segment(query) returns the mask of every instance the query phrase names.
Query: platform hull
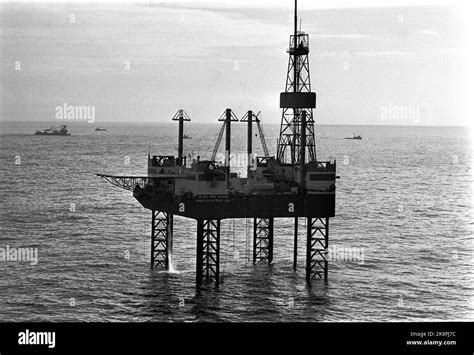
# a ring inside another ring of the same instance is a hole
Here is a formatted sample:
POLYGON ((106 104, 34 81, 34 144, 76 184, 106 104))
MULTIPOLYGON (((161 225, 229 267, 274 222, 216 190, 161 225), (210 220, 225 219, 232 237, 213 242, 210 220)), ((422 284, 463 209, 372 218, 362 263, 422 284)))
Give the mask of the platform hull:
POLYGON ((329 193, 306 194, 264 195, 231 196, 213 195, 203 195, 190 198, 172 197, 160 197, 145 195, 134 194, 134 196, 142 206, 148 209, 170 213, 181 216, 196 219, 253 218, 290 217, 331 217, 335 216, 335 192, 327 192, 329 193))

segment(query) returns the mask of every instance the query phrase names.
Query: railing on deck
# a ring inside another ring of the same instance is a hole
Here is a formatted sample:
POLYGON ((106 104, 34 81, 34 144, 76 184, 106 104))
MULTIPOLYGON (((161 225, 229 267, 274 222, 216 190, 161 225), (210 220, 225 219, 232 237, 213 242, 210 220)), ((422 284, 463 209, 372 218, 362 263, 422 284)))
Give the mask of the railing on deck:
POLYGON ((149 178, 145 177, 122 176, 115 176, 111 175, 97 174, 97 175, 113 185, 114 185, 129 191, 133 191, 137 185, 141 188, 144 188, 149 182, 149 178))

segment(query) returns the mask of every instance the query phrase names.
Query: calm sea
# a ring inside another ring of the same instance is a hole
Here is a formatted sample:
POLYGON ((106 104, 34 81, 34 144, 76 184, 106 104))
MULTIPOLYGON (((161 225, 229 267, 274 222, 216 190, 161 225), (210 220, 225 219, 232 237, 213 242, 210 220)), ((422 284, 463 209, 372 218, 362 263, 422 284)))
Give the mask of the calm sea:
MULTIPOLYGON (((292 270, 293 220, 279 219, 275 221, 275 264, 254 266, 251 261, 251 220, 226 220, 222 222, 221 245, 222 284, 217 288, 212 284, 197 289, 194 282, 196 221, 175 217, 173 273, 149 269, 151 212, 140 206, 129 192, 113 186, 97 177, 95 173, 145 174, 147 154, 176 154, 177 128, 175 124, 101 124, 107 132, 93 131, 99 125, 82 122, 68 122, 71 137, 33 136, 34 131, 59 122, 0 122, 1 132, 0 173, 0 222, 0 321, 348 321, 474 320, 472 169, 471 131, 467 128, 371 126, 317 126, 318 160, 337 159, 338 171, 336 217, 330 220, 330 243, 332 250, 328 283, 316 279, 310 287, 305 283, 304 262, 304 235, 300 234, 298 271, 292 270), (20 261, 5 257, 5 252, 16 248, 31 248, 37 251, 37 260, 20 261), (362 141, 342 139, 354 133, 363 135, 362 141)), ((185 141, 186 154, 210 156, 220 125, 191 123, 184 130, 193 138, 185 141)), ((245 125, 237 124, 233 130, 232 150, 245 154, 245 125)), ((279 126, 266 124, 267 145, 274 154, 279 126)), ((235 169, 245 174, 245 163, 235 158, 235 169)), ((254 144, 260 150, 259 140, 256 136, 254 144)))

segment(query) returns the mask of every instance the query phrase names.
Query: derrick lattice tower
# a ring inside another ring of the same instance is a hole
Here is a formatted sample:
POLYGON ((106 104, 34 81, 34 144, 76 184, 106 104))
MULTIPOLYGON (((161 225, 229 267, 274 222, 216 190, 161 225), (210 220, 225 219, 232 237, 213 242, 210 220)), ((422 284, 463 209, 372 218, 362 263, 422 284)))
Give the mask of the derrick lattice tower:
POLYGON ((295 0, 294 27, 294 32, 290 37, 288 52, 289 58, 285 89, 285 93, 281 93, 280 100, 280 106, 282 110, 281 124, 277 150, 277 159, 284 163, 299 164, 314 161, 316 161, 316 152, 314 128, 313 109, 316 103, 316 94, 311 91, 311 86, 309 66, 309 38, 308 34, 297 30, 297 1, 295 0), (302 119, 304 114, 307 120, 302 119))

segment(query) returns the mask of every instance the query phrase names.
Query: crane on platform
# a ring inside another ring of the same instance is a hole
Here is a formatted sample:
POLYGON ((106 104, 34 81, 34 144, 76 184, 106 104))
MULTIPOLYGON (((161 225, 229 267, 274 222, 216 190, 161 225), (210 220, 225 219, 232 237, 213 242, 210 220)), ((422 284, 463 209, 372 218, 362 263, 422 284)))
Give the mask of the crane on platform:
POLYGON ((223 125, 222 125, 220 130, 214 147, 213 152, 211 156, 211 161, 215 161, 218 150, 222 139, 226 124, 224 120, 224 122, 223 125))
POLYGON ((255 121, 256 121, 262 146, 262 147, 265 157, 270 157, 270 155, 266 144, 265 137, 262 126, 261 127, 259 116, 261 112, 259 111, 255 117, 255 121))
MULTIPOLYGON (((252 113, 252 122, 256 122, 263 151, 265 157, 270 157, 270 156, 266 142, 264 132, 261 124, 261 120, 259 117, 262 111, 259 111, 256 115, 252 113)), ((225 112, 220 116, 219 121, 224 121, 220 129, 211 157, 211 161, 215 161, 224 133, 227 124, 228 124, 226 120, 224 120, 226 112, 225 112)), ((243 119, 247 119, 247 113, 241 121, 242 122, 247 122, 243 119)), ((232 118, 237 119, 234 113, 231 111, 232 118)))

